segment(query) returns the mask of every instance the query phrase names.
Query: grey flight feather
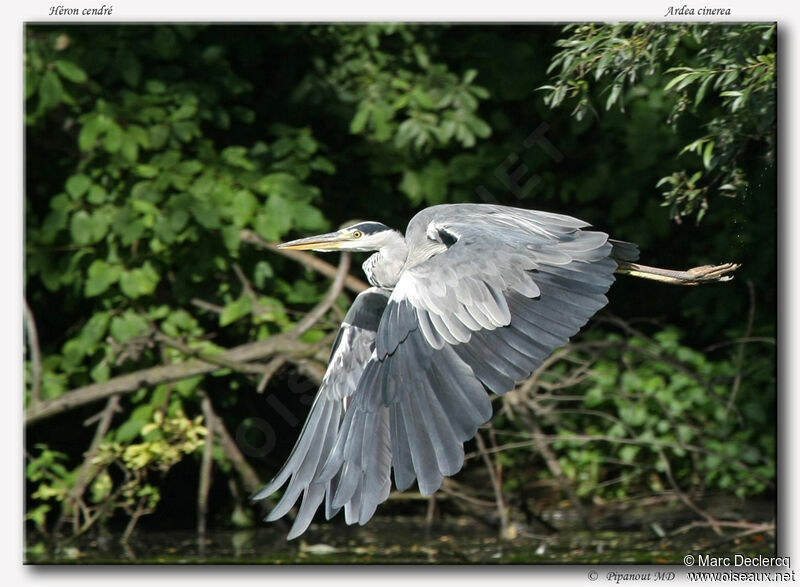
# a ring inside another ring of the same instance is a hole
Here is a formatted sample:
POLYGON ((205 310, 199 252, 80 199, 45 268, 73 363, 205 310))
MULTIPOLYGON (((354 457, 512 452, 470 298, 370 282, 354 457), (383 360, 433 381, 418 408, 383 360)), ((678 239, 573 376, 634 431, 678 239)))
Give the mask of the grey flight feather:
POLYGON ((635 245, 609 239, 605 233, 582 230, 588 224, 568 216, 481 204, 431 206, 410 221, 400 253, 393 255, 393 247, 376 244, 377 253, 363 266, 369 271, 383 269, 379 282, 393 285, 387 304, 386 292, 378 289, 380 298, 356 298, 357 312, 341 330, 320 392, 296 447, 283 470, 257 497, 270 494, 293 475, 285 494, 270 519, 285 514, 302 492, 306 494, 290 538, 305 531, 317 506, 325 499, 328 518, 344 506, 346 523, 365 523, 389 494, 392 470, 397 488, 403 490, 416 480, 423 496, 437 491, 444 477, 455 474, 464 464, 463 444, 493 415, 486 389, 502 395, 531 374, 555 348, 565 344, 607 301, 605 294, 613 282, 616 260, 627 261, 639 255, 635 245), (317 406, 348 397, 349 402, 336 401, 333 408, 317 406))
MULTIPOLYGON (((272 494, 289 480, 289 484, 279 502, 267 518, 270 522, 288 513, 303 492, 302 506, 290 533, 289 538, 297 537, 305 531, 330 487, 314 483, 331 452, 338 435, 345 412, 345 400, 354 394, 363 369, 371 354, 378 323, 388 300, 389 292, 376 288, 370 288, 358 296, 346 315, 333 346, 327 370, 299 438, 285 465, 270 483, 254 495, 251 499, 262 499, 272 494)), ((335 512, 329 502, 327 509, 331 517, 335 512)))

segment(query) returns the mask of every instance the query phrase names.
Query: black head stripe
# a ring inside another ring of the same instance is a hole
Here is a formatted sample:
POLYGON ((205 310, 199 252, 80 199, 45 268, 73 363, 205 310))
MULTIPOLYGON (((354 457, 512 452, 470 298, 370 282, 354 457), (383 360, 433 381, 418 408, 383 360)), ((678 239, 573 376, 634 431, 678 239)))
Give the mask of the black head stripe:
POLYGON ((357 230, 361 231, 365 235, 369 235, 390 230, 387 226, 379 222, 368 221, 366 222, 362 222, 349 227, 350 230, 357 230))

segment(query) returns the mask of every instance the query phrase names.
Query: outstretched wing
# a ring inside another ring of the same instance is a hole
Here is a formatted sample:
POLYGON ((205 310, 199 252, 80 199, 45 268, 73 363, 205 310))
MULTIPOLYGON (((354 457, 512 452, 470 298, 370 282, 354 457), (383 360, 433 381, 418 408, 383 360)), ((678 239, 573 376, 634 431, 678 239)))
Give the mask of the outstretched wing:
POLYGON ((421 494, 428 495, 440 488, 443 477, 455 474, 464 465, 463 445, 493 413, 484 387, 503 395, 528 376, 556 348, 566 343, 607 301, 605 294, 614 279, 616 263, 610 256, 614 247, 605 233, 580 230, 587 224, 566 216, 483 205, 456 205, 426 209, 414 218, 408 228, 409 255, 406 268, 392 294, 377 331, 374 351, 364 370, 330 456, 317 482, 338 481, 331 505, 335 508, 348 503, 362 525, 372 516, 378 504, 388 498, 391 468, 400 491, 417 479, 421 494))
MULTIPOLYGON (((329 480, 324 484, 314 483, 334 446, 348 401, 356 391, 358 382, 373 350, 376 331, 390 292, 376 288, 370 288, 357 296, 345 317, 333 346, 327 370, 299 438, 283 468, 269 484, 254 495, 251 499, 262 499, 272 494, 289 480, 288 485, 281 499, 266 519, 273 521, 285 515, 294 505, 303 492, 302 502, 289 536, 290 540, 306 530, 326 493, 332 495, 337 483, 336 477, 329 480)), ((326 514, 329 519, 339 510, 326 503, 326 514)))

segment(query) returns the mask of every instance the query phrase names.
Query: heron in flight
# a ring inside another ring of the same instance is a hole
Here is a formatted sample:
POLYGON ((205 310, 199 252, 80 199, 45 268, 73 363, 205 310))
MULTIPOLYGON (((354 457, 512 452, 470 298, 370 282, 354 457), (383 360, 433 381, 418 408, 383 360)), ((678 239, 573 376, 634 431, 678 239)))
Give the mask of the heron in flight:
POLYGON ((329 364, 298 441, 283 468, 253 499, 264 499, 289 482, 279 502, 266 519, 271 522, 287 514, 303 494, 288 540, 305 532, 323 501, 327 520, 344 507, 345 522, 365 524, 390 493, 392 474, 396 488, 403 492, 416 480, 422 496, 437 492, 444 477, 456 474, 464 463, 464 445, 493 414, 487 391, 503 395, 529 376, 556 348, 565 344, 607 301, 606 295, 616 272, 686 285, 727 280, 738 265, 729 264, 674 271, 639 265, 637 245, 611 239, 604 233, 585 229, 589 224, 565 215, 485 204, 454 204, 429 207, 412 218, 404 235, 378 222, 361 222, 334 232, 288 242, 279 247, 293 250, 376 252, 362 265, 371 287, 358 295, 346 315, 332 349, 329 364))

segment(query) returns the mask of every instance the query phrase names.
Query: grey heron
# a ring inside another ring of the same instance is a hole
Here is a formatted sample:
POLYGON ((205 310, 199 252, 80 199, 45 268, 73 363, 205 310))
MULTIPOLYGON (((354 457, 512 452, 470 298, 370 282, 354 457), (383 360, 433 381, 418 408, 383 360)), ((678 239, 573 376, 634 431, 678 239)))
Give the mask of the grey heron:
POLYGON ((456 474, 464 464, 464 445, 493 414, 487 391, 505 394, 530 375, 554 349, 565 344, 607 301, 605 295, 618 272, 682 285, 727 280, 738 265, 704 266, 681 272, 637 265, 638 247, 586 228, 589 224, 565 215, 485 204, 453 204, 430 207, 418 213, 409 223, 405 235, 378 222, 361 222, 331 233, 291 241, 280 246, 286 249, 324 251, 376 251, 362 266, 372 287, 358 295, 347 313, 332 348, 329 365, 297 443, 279 474, 252 499, 266 498, 289 481, 283 495, 266 519, 271 522, 287 514, 302 495, 302 500, 288 538, 293 539, 306 531, 322 501, 328 520, 344 507, 345 522, 365 524, 390 493, 392 473, 397 490, 406 490, 416 480, 422 496, 437 492, 444 477, 456 474))

